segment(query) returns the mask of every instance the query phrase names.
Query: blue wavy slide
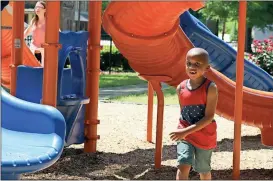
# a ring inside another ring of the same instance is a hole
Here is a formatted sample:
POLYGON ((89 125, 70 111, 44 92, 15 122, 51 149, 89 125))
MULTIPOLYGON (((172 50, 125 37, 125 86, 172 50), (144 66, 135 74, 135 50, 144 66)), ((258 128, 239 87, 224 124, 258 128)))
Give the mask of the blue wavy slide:
MULTIPOLYGON (((183 30, 190 40, 191 40, 195 47, 198 47, 206 49, 210 55, 210 59, 212 67, 220 72, 232 80, 236 82, 236 58, 237 54, 236 50, 213 34, 204 24, 192 15, 187 11, 180 16, 180 25, 183 30)), ((245 60, 244 69, 245 69, 244 74, 244 86, 254 89, 271 92, 273 92, 273 77, 250 61, 245 60)))
POLYGON ((12 180, 19 179, 21 174, 38 171, 48 167, 56 162, 60 157, 64 147, 64 143, 66 126, 64 118, 60 112, 53 107, 29 102, 19 99, 9 94, 1 86, 1 119, 2 123, 1 126, 2 136, 1 147, 2 151, 1 168, 1 180, 12 180))

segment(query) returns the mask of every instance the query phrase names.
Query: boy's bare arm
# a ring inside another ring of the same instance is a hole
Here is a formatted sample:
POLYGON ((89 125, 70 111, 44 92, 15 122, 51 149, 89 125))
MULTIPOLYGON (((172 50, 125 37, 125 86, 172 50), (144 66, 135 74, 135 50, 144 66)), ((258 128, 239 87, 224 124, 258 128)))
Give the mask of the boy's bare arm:
POLYGON ((218 92, 217 87, 214 83, 210 85, 208 89, 207 99, 207 103, 205 112, 205 116, 199 121, 197 123, 190 126, 184 129, 184 130, 187 135, 197 131, 203 128, 212 122, 216 109, 218 98, 218 92))
POLYGON ((179 84, 176 89, 176 92, 178 97, 180 108, 180 112, 182 108, 182 104, 179 96, 181 89, 181 85, 179 84))

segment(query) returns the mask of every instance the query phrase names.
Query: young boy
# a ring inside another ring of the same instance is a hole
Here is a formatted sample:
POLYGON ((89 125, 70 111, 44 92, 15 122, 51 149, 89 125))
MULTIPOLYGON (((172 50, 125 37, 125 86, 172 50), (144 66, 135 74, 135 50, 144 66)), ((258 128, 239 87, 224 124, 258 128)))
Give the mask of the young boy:
POLYGON ((181 114, 179 122, 178 129, 170 134, 170 138, 174 141, 177 141, 178 168, 176 179, 179 180, 187 180, 188 178, 191 167, 200 174, 200 180, 211 180, 211 156, 214 148, 216 147, 217 137, 216 131, 217 127, 214 117, 218 98, 217 88, 215 84, 209 80, 204 76, 205 72, 210 69, 208 52, 200 48, 193 48, 187 53, 186 60, 186 72, 189 78, 178 85, 177 90, 181 110, 181 114))

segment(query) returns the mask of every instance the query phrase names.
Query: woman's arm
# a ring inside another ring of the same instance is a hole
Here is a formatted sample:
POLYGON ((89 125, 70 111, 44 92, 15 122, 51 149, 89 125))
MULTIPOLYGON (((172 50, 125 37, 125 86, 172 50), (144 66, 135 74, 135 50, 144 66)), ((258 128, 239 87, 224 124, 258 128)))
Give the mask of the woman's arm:
POLYGON ((29 26, 27 28, 24 32, 24 38, 26 38, 31 32, 34 22, 34 17, 30 22, 29 26))
POLYGON ((32 25, 31 23, 24 32, 24 38, 25 38, 31 33, 32 25))

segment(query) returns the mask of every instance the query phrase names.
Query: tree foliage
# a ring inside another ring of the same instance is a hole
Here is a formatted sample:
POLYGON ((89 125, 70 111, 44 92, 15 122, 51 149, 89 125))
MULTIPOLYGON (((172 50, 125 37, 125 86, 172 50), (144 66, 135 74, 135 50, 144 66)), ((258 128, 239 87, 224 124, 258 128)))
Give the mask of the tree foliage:
POLYGON ((203 8, 200 12, 206 19, 210 20, 214 20, 218 21, 223 25, 222 30, 222 39, 224 39, 224 35, 226 30, 226 23, 228 20, 230 16, 234 16, 236 13, 236 8, 233 8, 236 6, 236 2, 234 1, 227 1, 217 0, 215 1, 208 1, 206 4, 205 8, 203 8))
MULTIPOLYGON (((265 28, 273 29, 273 25, 272 27, 273 21, 273 1, 248 1, 247 4, 247 20, 246 43, 246 50, 247 52, 251 52, 251 41, 252 43, 251 31, 254 26, 262 30, 265 30, 265 28)), ((222 39, 225 32, 225 29, 226 21, 233 21, 238 22, 238 15, 239 1, 210 0, 206 2, 206 6, 201 10, 199 12, 205 17, 203 18, 210 19, 218 20, 223 24, 222 39)))
POLYGON ((263 29, 266 28, 272 28, 269 26, 273 24, 273 1, 262 1, 264 2, 258 1, 250 1, 252 2, 248 2, 247 17, 247 24, 251 27, 255 26, 255 27, 263 29))
MULTIPOLYGON (((270 28, 273 23, 273 1, 248 1, 247 4, 247 24, 250 28, 254 26, 258 28, 264 29, 265 28, 270 28)), ((207 2, 205 6, 200 12, 204 16, 209 19, 220 20, 238 20, 238 14, 239 2, 237 1, 227 1, 217 0, 211 1, 211 0, 207 2)))
POLYGON ((102 11, 104 11, 107 7, 110 2, 111 1, 103 1, 102 4, 102 11))
POLYGON ((203 9, 200 10, 200 13, 208 19, 217 20, 226 20, 226 19, 231 16, 229 15, 233 15, 237 12, 233 12, 236 11, 233 7, 234 7, 236 2, 234 1, 227 1, 217 0, 215 1, 208 1, 203 9))

